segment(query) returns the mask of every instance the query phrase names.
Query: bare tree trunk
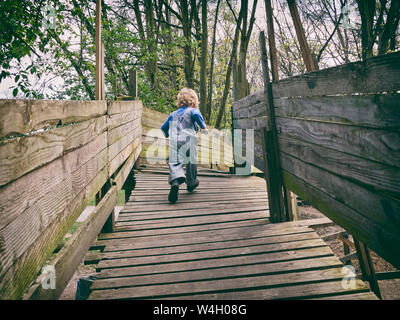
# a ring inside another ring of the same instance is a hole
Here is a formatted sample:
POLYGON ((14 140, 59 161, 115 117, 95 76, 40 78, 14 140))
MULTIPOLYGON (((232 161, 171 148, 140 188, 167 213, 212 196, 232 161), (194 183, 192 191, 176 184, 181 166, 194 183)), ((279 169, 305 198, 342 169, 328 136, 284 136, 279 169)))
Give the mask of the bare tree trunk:
POLYGON ((212 44, 211 53, 211 62, 209 75, 208 90, 208 103, 206 116, 206 120, 209 121, 211 120, 212 102, 212 95, 213 79, 214 59, 215 54, 216 36, 216 29, 218 21, 218 14, 221 0, 218 0, 215 14, 213 32, 212 44))
POLYGON ((290 11, 293 21, 300 46, 303 58, 306 68, 308 72, 314 71, 318 69, 318 67, 315 60, 313 59, 310 48, 309 48, 302 25, 295 0, 287 0, 290 11))
POLYGON ((387 14, 386 24, 385 24, 380 41, 379 42, 378 50, 378 54, 385 54, 389 49, 390 39, 396 34, 398 23, 399 22, 398 18, 400 14, 400 1, 396 0, 392 0, 390 8, 387 14))
POLYGON ((361 37, 362 47, 362 59, 364 60, 368 58, 373 56, 373 46, 374 42, 373 33, 373 21, 375 13, 376 5, 376 0, 357 0, 358 5, 361 17, 361 25, 362 33, 361 37))
POLYGON ((219 108, 217 118, 216 120, 215 127, 219 129, 221 126, 222 119, 224 114, 225 110, 226 103, 230 87, 230 83, 232 70, 233 60, 236 55, 240 31, 240 27, 243 16, 243 9, 242 7, 239 14, 238 21, 236 27, 235 34, 232 46, 232 50, 228 67, 225 80, 225 85, 222 99, 219 108))
POLYGON ((200 111, 204 116, 206 115, 207 93, 207 74, 208 42, 208 38, 207 15, 207 0, 202 0, 202 11, 201 15, 202 19, 202 33, 201 48, 200 69, 201 67, 200 76, 200 111))

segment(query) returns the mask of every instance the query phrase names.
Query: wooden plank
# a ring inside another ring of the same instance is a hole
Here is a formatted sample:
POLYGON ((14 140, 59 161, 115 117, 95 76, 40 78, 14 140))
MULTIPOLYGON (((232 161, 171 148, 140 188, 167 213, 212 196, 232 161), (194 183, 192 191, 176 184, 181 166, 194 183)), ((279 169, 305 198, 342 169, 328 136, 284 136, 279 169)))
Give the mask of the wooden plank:
POLYGON ((235 102, 232 106, 234 114, 235 115, 237 114, 238 110, 243 108, 247 108, 250 106, 265 102, 264 90, 258 90, 252 94, 242 99, 235 102))
POLYGON ((205 269, 209 272, 215 268, 243 265, 248 265, 260 263, 268 263, 272 264, 280 262, 291 261, 297 261, 301 259, 316 258, 333 256, 332 251, 327 247, 318 247, 316 248, 310 248, 294 251, 291 250, 287 251, 247 255, 245 260, 241 255, 233 257, 217 258, 202 260, 182 262, 162 264, 155 265, 151 267, 147 266, 136 266, 116 268, 102 270, 98 275, 98 278, 105 278, 138 275, 145 275, 178 272, 192 270, 200 270, 205 269))
POLYGON ((105 153, 106 139, 106 134, 102 134, 94 141, 80 148, 68 153, 63 157, 53 161, 38 169, 31 172, 0 189, 0 230, 18 217, 25 210, 31 208, 31 214, 42 216, 42 224, 47 222, 46 212, 52 216, 56 215, 57 200, 59 206, 68 201, 71 196, 70 192, 74 191, 81 186, 80 180, 76 178, 83 174, 88 175, 95 174, 98 167, 104 166, 107 160, 107 154, 105 153), (35 207, 41 202, 36 202, 43 198, 53 203, 52 207, 44 212, 36 211, 41 207, 35 207), (76 186, 73 186, 73 182, 76 182, 76 186), (54 196, 54 201, 50 198, 54 196), (65 198, 65 202, 60 200, 65 198), (81 171, 86 169, 88 172, 81 171), (72 174, 76 171, 76 175, 72 174))
POLYGON ((353 181, 349 181, 333 174, 325 170, 322 170, 315 166, 310 165, 300 160, 286 154, 282 152, 281 156, 283 169, 293 174, 304 181, 341 202, 351 208, 357 211, 373 223, 378 225, 386 230, 395 234, 400 234, 400 215, 393 214, 400 211, 400 201, 387 197, 382 196, 361 186, 353 181))
POLYGON ((110 162, 113 159, 124 149, 135 140, 135 139, 140 138, 140 133, 141 129, 142 128, 139 127, 135 128, 129 133, 120 139, 115 143, 111 145, 109 145, 108 150, 108 156, 110 162))
POLYGON ((326 147, 335 150, 347 153, 360 157, 400 168, 400 133, 395 131, 389 131, 378 129, 374 129, 313 121, 305 121, 296 119, 282 118, 277 118, 277 124, 281 129, 283 134, 296 139, 313 144, 326 147))
POLYGON ((107 106, 105 101, 78 101, 36 100, 14 99, 0 99, 0 138, 12 136, 16 134, 24 134, 36 130, 60 124, 66 124, 74 122, 78 122, 105 115, 107 106))
MULTIPOLYGON (((284 288, 290 284, 299 285, 309 282, 314 283, 314 290, 318 292, 316 282, 324 280, 329 281, 339 280, 344 276, 341 272, 341 268, 330 268, 323 270, 317 270, 289 273, 284 276, 280 274, 276 275, 272 275, 248 277, 242 277, 227 279, 210 280, 151 286, 138 286, 126 288, 120 288, 117 290, 96 290, 90 295, 89 299, 145 299, 151 298, 156 299, 168 297, 177 297, 186 295, 215 294, 221 293, 221 296, 225 296, 224 292, 231 291, 231 295, 238 294, 244 298, 247 296, 242 293, 250 293, 243 290, 250 290, 253 296, 263 290, 267 295, 270 288, 273 293, 278 288, 284 288)), ((353 292, 357 292, 369 290, 361 281, 357 281, 356 288, 353 292)), ((282 296, 275 296, 275 298, 280 297, 282 296)))
POLYGON ((157 264, 174 263, 202 260, 203 259, 223 258, 241 256, 244 258, 250 255, 275 252, 283 252, 287 250, 298 250, 307 248, 324 247, 327 245, 320 239, 313 239, 311 240, 306 240, 299 242, 293 242, 274 244, 261 244, 236 248, 221 248, 218 250, 210 250, 202 251, 173 254, 158 256, 151 256, 127 258, 109 259, 100 261, 96 268, 100 270, 102 269, 131 266, 149 265, 153 266, 157 264))
POLYGON ((177 283, 210 279, 215 279, 239 277, 243 277, 249 275, 254 275, 281 274, 282 278, 286 275, 285 272, 302 271, 339 267, 341 266, 336 257, 321 257, 323 258, 307 259, 307 266, 301 266, 293 261, 283 262, 279 262, 271 264, 266 263, 262 263, 250 265, 232 266, 217 268, 210 272, 206 272, 202 270, 189 271, 173 274, 172 277, 170 273, 164 274, 157 274, 136 276, 132 277, 116 278, 111 278, 97 279, 90 288, 94 290, 139 286, 148 284, 177 283))
POLYGON ((337 94, 341 95, 355 93, 375 93, 391 91, 398 91, 400 87, 400 80, 398 76, 400 72, 400 52, 396 52, 389 54, 373 57, 364 61, 350 63, 343 65, 301 75, 282 80, 273 84, 273 92, 274 98, 285 97, 333 95, 337 94))
POLYGON ((117 202, 117 190, 114 185, 106 194, 100 202, 66 243, 58 254, 47 265, 54 267, 56 274, 56 284, 55 289, 43 289, 41 284, 46 275, 39 276, 35 283, 30 289, 24 297, 24 299, 35 300, 42 300, 57 299, 60 297, 69 281, 85 255, 91 244, 96 238, 101 229, 117 202))
MULTIPOLYGON (((287 185, 298 195, 305 200, 313 204, 313 206, 332 220, 352 234, 356 236, 386 260, 398 268, 400 267, 400 256, 397 247, 400 246, 400 240, 398 236, 398 232, 393 234, 372 221, 366 218, 358 212, 345 205, 335 197, 334 198, 309 184, 305 181, 284 170, 283 175, 285 185, 287 185)), ((350 195, 348 193, 346 197, 350 195)))
POLYGON ((122 187, 126 180, 140 154, 141 150, 141 144, 139 144, 136 148, 136 150, 132 152, 124 164, 124 165, 118 173, 113 180, 117 188, 117 192, 119 192, 122 188, 122 187))
MULTIPOLYGON (((157 229, 158 234, 162 235, 183 233, 198 232, 215 229, 222 229, 236 226, 247 225, 257 223, 267 223, 270 221, 265 214, 265 217, 261 217, 245 219, 241 219, 229 221, 223 221, 218 223, 210 224, 205 224, 186 226, 182 226, 170 228, 157 229)), ((154 235, 155 229, 149 228, 148 229, 144 228, 145 229, 134 229, 134 231, 125 230, 119 232, 115 232, 111 234, 106 234, 99 237, 100 240, 107 239, 119 238, 138 237, 149 236, 154 235)))
POLYGON ((124 113, 121 113, 109 115, 108 114, 107 121, 107 126, 108 130, 114 129, 115 128, 126 123, 133 121, 137 119, 140 119, 141 109, 133 111, 124 113))
POLYGON ((234 119, 233 121, 233 125, 234 129, 256 129, 267 128, 267 130, 270 130, 269 124, 269 120, 268 116, 265 116, 261 117, 254 118, 238 119, 234 119))
POLYGON ((108 169, 110 176, 114 174, 117 169, 118 169, 131 154, 136 152, 140 145, 140 137, 137 137, 124 149, 116 156, 112 159, 109 159, 108 165, 108 169))
MULTIPOLYGON (((21 198, 29 196, 23 203, 11 203, 13 206, 11 211, 16 217, 3 227, 0 231, 0 236, 3 240, 4 247, 0 255, 0 262, 5 271, 34 244, 46 228, 50 228, 53 221, 58 219, 59 215, 63 213, 73 200, 96 176, 105 166, 107 162, 107 153, 105 149, 73 172, 66 172, 66 168, 59 167, 63 165, 64 159, 60 159, 61 163, 55 166, 49 166, 33 172, 39 174, 43 180, 39 179, 35 180, 30 176, 28 180, 22 181, 24 188, 20 184, 10 185, 10 189, 14 189, 18 187, 21 198), (45 177, 51 180, 48 185, 42 183, 45 177), (30 205, 26 206, 26 201, 30 201, 30 205), (46 173, 46 177, 40 174, 46 173), (36 191, 36 197, 32 196, 36 191), (51 170, 50 174, 45 171, 51 170)), ((72 154, 70 159, 76 158, 76 154, 72 154)))
POLYGON ((153 247, 148 247, 141 249, 127 246, 123 246, 120 250, 116 247, 107 246, 102 252, 96 253, 97 260, 100 260, 122 258, 128 258, 150 256, 160 256, 174 254, 181 254, 209 250, 215 250, 231 248, 237 248, 262 244, 266 245, 271 244, 297 242, 304 240, 312 240, 319 239, 318 235, 314 232, 309 232, 305 233, 300 233, 270 237, 255 236, 247 238, 235 238, 232 234, 232 239, 218 240, 206 239, 200 242, 197 240, 196 242, 190 241, 186 241, 175 242, 171 245, 161 246, 161 243, 157 243, 153 242, 153 247))
POLYGON ((142 222, 134 221, 135 222, 129 221, 119 222, 117 228, 116 226, 115 232, 122 231, 134 231, 153 230, 157 230, 171 228, 177 228, 197 226, 203 226, 211 224, 216 224, 238 221, 254 220, 255 219, 268 217, 268 212, 265 210, 261 211, 257 211, 236 213, 225 213, 221 220, 221 216, 213 215, 208 215, 204 217, 199 216, 191 217, 177 217, 172 221, 159 220, 147 221, 140 221, 142 222))
POLYGON ((2 273, 2 277, 0 283, 0 294, 3 299, 19 299, 29 285, 37 276, 42 267, 51 255, 66 233, 71 227, 87 205, 90 200, 94 198, 95 195, 108 178, 108 175, 105 169, 100 172, 95 177, 70 203, 47 228, 42 230, 39 237, 28 250, 25 251, 20 258, 14 263, 12 267, 2 273))
MULTIPOLYGON (((209 203, 192 203, 194 204, 186 203, 180 203, 178 202, 173 205, 167 203, 158 205, 152 209, 151 206, 141 205, 142 206, 134 205, 128 205, 119 213, 123 214, 128 213, 135 213, 135 214, 147 212, 160 211, 182 211, 196 209, 205 208, 209 208, 209 203)), ((261 206, 267 210, 267 204, 262 200, 238 200, 233 205, 231 201, 224 203, 220 203, 213 206, 216 211, 222 208, 245 208, 246 210, 256 206, 261 206)))
POLYGON ((109 116, 112 115, 122 113, 134 112, 139 111, 139 116, 140 118, 140 113, 142 109, 144 113, 144 109, 141 101, 139 100, 120 101, 112 100, 111 100, 107 102, 107 113, 109 116))
POLYGON ((340 123, 347 125, 351 124, 361 126, 376 128, 381 128, 387 130, 400 130, 400 112, 398 106, 400 98, 400 94, 377 94, 373 95, 341 96, 306 97, 284 98, 274 99, 275 111, 277 116, 284 117, 288 117, 306 120, 316 120, 325 122, 340 123))
POLYGON ((155 234, 153 237, 138 238, 137 241, 124 241, 122 238, 117 241, 111 240, 100 241, 95 242, 105 246, 103 252, 119 251, 124 250, 135 250, 140 249, 149 250, 153 248, 161 248, 166 251, 168 247, 185 246, 193 244, 223 242, 234 240, 240 240, 258 238, 263 238, 264 243, 278 243, 293 240, 293 237, 300 239, 302 237, 315 235, 314 231, 309 228, 293 227, 282 229, 270 228, 271 224, 265 225, 246 226, 241 227, 240 230, 233 228, 224 230, 224 232, 206 231, 194 234, 190 237, 186 236, 178 237, 175 235, 167 235, 159 236, 155 234))
POLYGON ((294 139, 284 135, 280 135, 279 142, 281 151, 299 159, 309 164, 317 166, 322 169, 348 180, 353 181, 366 187, 374 191, 374 193, 379 192, 384 195, 391 195, 400 199, 400 169, 395 167, 368 160, 346 153, 336 151, 329 148, 321 147, 317 145, 304 142, 300 140, 294 139))
MULTIPOLYGON (((250 288, 254 289, 281 286, 291 284, 300 284, 304 282, 316 282, 322 280, 338 280, 341 269, 336 267, 332 267, 321 270, 308 270, 300 271, 288 269, 295 272, 279 274, 265 274, 264 269, 269 270, 268 265, 253 265, 248 268, 254 273, 250 275, 244 267, 232 267, 228 272, 228 268, 217 269, 212 273, 197 271, 179 273, 171 277, 171 275, 160 275, 144 276, 125 279, 125 284, 121 278, 99 280, 95 281, 92 288, 95 290, 92 295, 98 297, 103 295, 96 290, 130 288, 136 288, 138 292, 131 296, 126 297, 133 298, 140 296, 145 297, 150 293, 155 297, 176 296, 189 293, 210 292, 250 288), (193 275, 195 282, 191 284, 189 276, 193 275), (152 284, 146 290, 144 285, 152 284), (192 288, 195 292, 189 292, 192 288)), ((134 290, 115 290, 116 296, 125 291, 125 295, 134 290)))
POLYGON ((242 208, 233 206, 229 207, 214 208, 212 209, 208 207, 201 208, 197 208, 192 210, 177 210, 167 211, 159 210, 158 212, 156 207, 154 211, 139 213, 136 212, 132 214, 126 213, 122 213, 119 215, 118 224, 123 226, 126 221, 132 223, 141 221, 154 222, 158 220, 162 220, 167 221, 174 218, 185 217, 198 217, 205 216, 209 217, 214 216, 222 216, 223 219, 225 214, 246 213, 258 211, 263 211, 266 216, 268 216, 268 212, 264 204, 255 204, 254 206, 244 207, 242 208))
POLYGON ((0 186, 9 183, 25 174, 54 160, 61 157, 69 151, 80 147, 94 140, 103 133, 106 129, 106 117, 102 116, 72 125, 60 127, 33 134, 0 141, 0 157, 2 160, 0 163, 0 186))
POLYGON ((325 296, 323 297, 310 299, 313 300, 379 300, 376 296, 376 295, 371 292, 365 292, 361 293, 359 293, 340 295, 325 296))
POLYGON ((315 283, 305 284, 290 286, 285 286, 266 289, 242 291, 224 292, 213 294, 203 294, 186 296, 174 297, 174 299, 180 299, 201 300, 205 299, 216 300, 280 300, 309 299, 334 295, 343 295, 366 292, 369 290, 362 281, 356 279, 354 288, 344 289, 342 285, 342 281, 334 281, 315 283))
POLYGON ((117 142, 117 141, 125 136, 137 128, 140 128, 140 119, 136 119, 136 120, 126 123, 112 129, 108 129, 108 144, 111 145, 117 142))

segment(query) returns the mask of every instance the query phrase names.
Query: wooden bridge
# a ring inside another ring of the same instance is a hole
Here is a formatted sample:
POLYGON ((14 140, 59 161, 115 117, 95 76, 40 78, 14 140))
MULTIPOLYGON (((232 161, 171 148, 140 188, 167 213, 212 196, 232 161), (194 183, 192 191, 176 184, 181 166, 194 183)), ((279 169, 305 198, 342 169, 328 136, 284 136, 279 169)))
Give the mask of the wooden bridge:
MULTIPOLYGON (((233 164, 232 153, 237 147, 238 139, 229 140, 227 132, 212 135, 213 143, 200 143, 201 185, 195 193, 180 192, 179 202, 173 205, 166 202, 168 189, 164 152, 153 152, 154 140, 164 147, 165 142, 152 128, 158 128, 164 116, 144 108, 139 100, 123 101, 66 101, 0 100, 0 299, 58 299, 80 262, 95 263, 97 270, 89 299, 373 299, 379 294, 368 254, 368 246, 395 266, 400 268, 400 132, 399 90, 400 86, 400 53, 392 54, 274 82, 266 81, 266 88, 235 103, 233 107, 234 128, 250 130, 246 137, 254 130, 254 167, 265 173, 264 177, 227 173, 233 164), (370 292, 366 284, 349 273, 327 245, 312 229, 313 220, 292 221, 289 198, 292 190, 352 234, 364 277, 376 295, 370 292), (81 225, 75 223, 83 210, 94 198, 96 207, 81 225), (116 218, 114 209, 121 190, 125 190, 125 207, 116 218), (78 228, 67 240, 63 238, 72 227, 78 228)), ((241 145, 249 146, 249 139, 241 145)))

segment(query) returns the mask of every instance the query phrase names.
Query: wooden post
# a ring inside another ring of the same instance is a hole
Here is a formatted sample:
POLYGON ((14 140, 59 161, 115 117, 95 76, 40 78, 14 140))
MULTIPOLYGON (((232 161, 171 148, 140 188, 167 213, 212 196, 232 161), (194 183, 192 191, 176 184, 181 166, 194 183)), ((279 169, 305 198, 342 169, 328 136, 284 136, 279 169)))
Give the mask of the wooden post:
MULTIPOLYGON (((279 81, 278 58, 276 46, 275 37, 273 18, 271 0, 265 0, 265 5, 267 22, 268 38, 271 67, 272 81, 279 81)), ((285 212, 287 221, 298 220, 298 210, 297 206, 296 195, 284 186, 283 187, 284 196, 285 212)))
POLYGON ((318 70, 318 66, 316 65, 307 42, 304 31, 295 0, 287 0, 289 8, 292 18, 301 50, 303 59, 306 66, 307 71, 310 72, 318 70))
MULTIPOLYGON (((101 233, 109 233, 113 232, 115 224, 115 214, 114 207, 102 228, 101 233)), ((100 194, 99 201, 104 197, 111 188, 112 184, 112 180, 111 178, 107 180, 107 181, 103 186, 99 192, 100 194)), ((97 196, 96 198, 96 203, 97 201, 97 196)))
POLYGON ((282 222, 286 220, 285 216, 282 191, 282 174, 280 165, 275 118, 272 93, 272 86, 270 81, 266 45, 264 32, 261 32, 259 36, 264 83, 264 90, 266 105, 266 113, 268 117, 267 127, 263 129, 263 140, 265 170, 264 171, 267 184, 268 198, 271 222, 282 222))
POLYGON ((134 171, 132 169, 131 171, 128 175, 126 180, 122 188, 125 192, 125 202, 128 202, 130 196, 133 189, 134 189, 135 185, 134 171))
POLYGON ((95 90, 95 100, 105 100, 104 74, 104 45, 102 42, 101 30, 102 4, 102 0, 97 0, 96 7, 96 64, 95 83, 96 81, 95 90))
POLYGON ((129 71, 129 85, 128 92, 129 90, 129 95, 133 101, 134 100, 137 99, 138 93, 137 74, 137 70, 133 69, 129 71))
POLYGON ((382 298, 380 291, 373 264, 368 247, 366 247, 364 243, 353 236, 353 239, 357 254, 359 262, 360 267, 363 277, 367 281, 368 281, 370 285, 370 289, 374 292, 379 299, 383 299, 382 298))

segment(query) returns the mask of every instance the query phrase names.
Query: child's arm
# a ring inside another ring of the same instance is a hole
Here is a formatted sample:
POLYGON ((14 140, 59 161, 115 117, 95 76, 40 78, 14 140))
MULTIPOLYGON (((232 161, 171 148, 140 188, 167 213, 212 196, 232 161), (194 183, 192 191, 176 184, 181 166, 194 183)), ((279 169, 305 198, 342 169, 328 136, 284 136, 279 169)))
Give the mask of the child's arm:
POLYGON ((207 133, 207 129, 206 124, 203 117, 201 113, 198 109, 193 109, 192 112, 192 120, 195 125, 197 124, 202 130, 206 130, 207 133))
POLYGON ((169 123, 172 119, 172 115, 169 115, 169 116, 162 126, 161 125, 161 130, 162 130, 166 138, 170 137, 169 136, 169 123))

